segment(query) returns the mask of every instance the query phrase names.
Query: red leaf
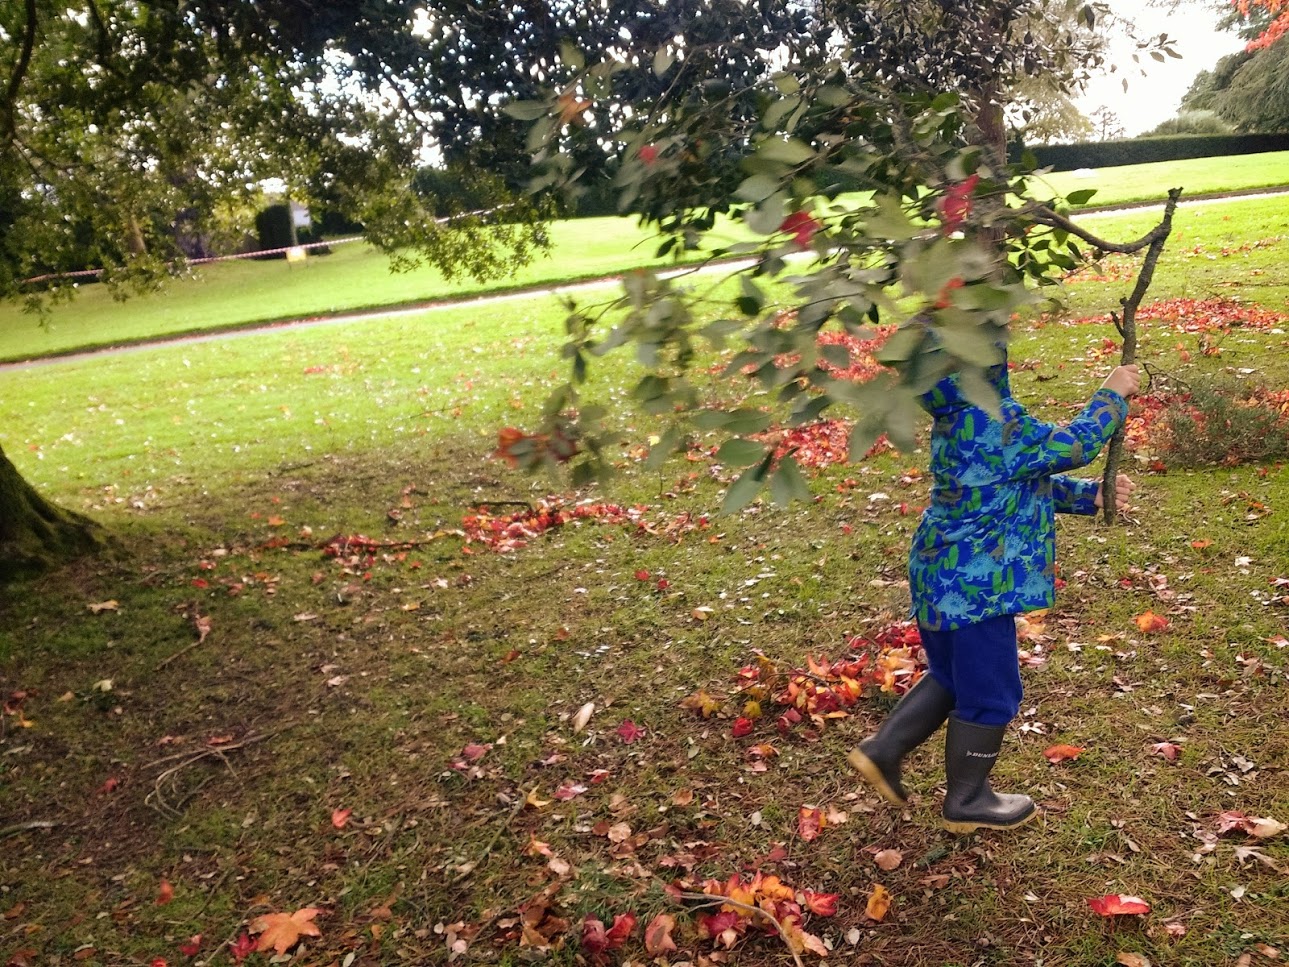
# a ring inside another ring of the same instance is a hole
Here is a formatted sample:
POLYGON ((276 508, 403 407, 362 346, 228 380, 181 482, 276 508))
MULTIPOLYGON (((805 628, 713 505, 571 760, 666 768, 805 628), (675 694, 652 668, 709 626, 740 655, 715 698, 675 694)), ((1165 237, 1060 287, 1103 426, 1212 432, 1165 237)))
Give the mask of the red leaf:
POLYGON ((652 144, 648 144, 641 147, 638 151, 638 157, 646 166, 650 166, 655 163, 658 155, 658 147, 652 144))
POLYGON ((634 572, 635 578, 639 581, 648 581, 651 575, 649 571, 644 569, 639 569, 634 572))
POLYGON ((675 925, 675 918, 668 914, 660 913, 653 918, 645 928, 644 937, 646 951, 652 957, 657 957, 671 951, 676 951, 677 947, 670 933, 675 925))
POLYGON ((637 921, 635 914, 631 912, 615 915, 613 926, 608 929, 606 936, 609 949, 616 949, 622 946, 634 931, 637 921))
POLYGON ((1169 620, 1148 610, 1137 616, 1134 621, 1138 629, 1143 633, 1150 633, 1165 630, 1169 625, 1169 620))
POLYGON ((331 822, 334 828, 339 829, 343 829, 346 825, 353 811, 347 808, 339 808, 334 810, 331 816, 331 822))
POLYGON ((1050 762, 1055 764, 1068 759, 1072 760, 1077 758, 1086 749, 1066 744, 1059 744, 1050 747, 1043 752, 1044 757, 1050 762))
POLYGON ((1170 761, 1176 761, 1180 754, 1181 750, 1179 746, 1173 743, 1165 741, 1153 744, 1151 747, 1152 754, 1158 755, 1163 757, 1170 761))
POLYGON ((949 187, 940 201, 940 212, 944 230, 947 235, 957 230, 972 210, 972 194, 979 181, 978 174, 973 174, 963 181, 949 187))
POLYGON ((803 806, 799 808, 798 823, 798 833, 803 841, 809 842, 817 838, 826 823, 823 813, 820 809, 803 806))
POLYGON ((803 211, 795 211, 786 216, 780 226, 780 230, 792 235, 797 245, 803 249, 808 247, 813 237, 823 226, 811 213, 803 211))
POLYGON ((751 733, 754 728, 754 722, 749 718, 741 716, 735 720, 732 729, 732 735, 736 738, 743 737, 751 733))
POLYGON ((617 729, 616 733, 626 745, 634 742, 645 735, 645 730, 637 725, 630 719, 623 721, 617 729))
POLYGON ((461 754, 467 761, 472 762, 476 761, 481 758, 488 752, 491 747, 490 745, 474 743, 469 743, 463 749, 461 754))
POLYGON ((578 784, 565 783, 555 790, 554 797, 562 801, 568 801, 585 792, 588 787, 578 784))
POLYGON ((163 878, 159 884, 158 893, 155 903, 157 905, 165 905, 173 901, 174 891, 173 885, 168 880, 163 878))
POLYGON ((804 890, 802 894, 805 906, 813 913, 820 916, 832 916, 836 913, 837 905, 840 894, 836 893, 819 893, 809 890, 804 890))
POLYGON ((236 963, 240 963, 251 953, 255 950, 256 943, 247 932, 242 932, 234 942, 230 944, 229 950, 236 963))
POLYGON ((581 946, 593 959, 601 956, 608 948, 607 934, 603 922, 588 913, 584 920, 582 929, 581 946))
POLYGON ((1093 911, 1104 917, 1119 915, 1139 915, 1149 913, 1151 908, 1145 901, 1137 897, 1117 894, 1110 894, 1086 900, 1093 911))
POLYGON ((190 938, 188 942, 180 946, 180 952, 187 957, 195 957, 200 950, 201 946, 202 934, 195 934, 190 938))

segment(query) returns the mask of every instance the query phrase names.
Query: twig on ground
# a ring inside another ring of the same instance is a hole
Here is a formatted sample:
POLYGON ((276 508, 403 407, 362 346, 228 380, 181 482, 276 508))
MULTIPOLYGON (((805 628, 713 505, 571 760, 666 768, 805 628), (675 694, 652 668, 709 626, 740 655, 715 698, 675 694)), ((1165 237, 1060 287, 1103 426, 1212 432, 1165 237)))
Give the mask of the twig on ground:
POLYGON ((38 829, 51 829, 62 825, 60 822, 39 820, 20 823, 4 827, 0 827, 0 839, 23 832, 38 829))
POLYGON ((524 807, 526 800, 523 796, 519 795, 515 804, 483 850, 478 859, 471 863, 466 864, 465 868, 451 881, 450 885, 455 886, 473 874, 487 858, 501 836, 510 826, 514 818, 524 807))
POLYGON ((177 805, 171 805, 165 798, 166 785, 174 786, 179 775, 186 768, 207 758, 218 757, 235 779, 237 774, 227 756, 228 752, 239 750, 280 734, 298 723, 289 723, 281 728, 258 735, 251 735, 238 742, 220 746, 206 746, 194 752, 190 750, 163 757, 148 764, 142 768, 147 769, 170 762, 178 763, 163 770, 154 781, 154 789, 145 798, 145 803, 165 815, 178 816, 182 805, 194 795, 209 779, 205 780, 180 800, 177 805))

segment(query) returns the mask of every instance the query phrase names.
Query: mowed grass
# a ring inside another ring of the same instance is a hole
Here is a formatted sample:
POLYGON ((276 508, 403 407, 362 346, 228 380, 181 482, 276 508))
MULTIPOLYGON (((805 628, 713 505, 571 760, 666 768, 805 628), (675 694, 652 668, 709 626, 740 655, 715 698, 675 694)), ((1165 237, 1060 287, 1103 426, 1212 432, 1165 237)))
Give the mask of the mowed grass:
MULTIPOLYGON (((428 267, 408 273, 390 273, 387 257, 362 243, 337 245, 330 255, 311 258, 302 264, 240 260, 194 267, 191 277, 175 280, 161 293, 116 302, 103 285, 87 285, 74 302, 55 306, 44 320, 23 312, 17 301, 0 304, 0 361, 25 359, 73 351, 296 318, 326 315, 597 277, 657 263, 657 242, 628 218, 590 218, 552 223, 550 252, 502 280, 483 283, 467 278, 448 279, 428 267)), ((1092 206, 1162 199, 1169 187, 1184 186, 1187 195, 1285 184, 1289 152, 1099 169, 1092 178, 1064 172, 1045 177, 1054 192, 1097 188, 1092 206)), ((741 237, 732 225, 725 240, 741 237)))
MULTIPOLYGON (((621 474, 610 489, 578 495, 635 507, 644 526, 587 521, 549 530, 504 555, 454 533, 482 503, 501 515, 563 488, 489 459, 500 425, 528 425, 560 370, 560 308, 544 299, 168 347, 0 373, 0 447, 42 491, 99 519, 113 539, 105 555, 0 593, 0 687, 11 709, 0 720, 2 956, 39 962, 188 963, 179 947, 201 933, 194 962, 230 964, 230 944, 256 915, 317 907, 319 932, 301 963, 444 963, 461 937, 470 963, 525 963, 545 936, 552 963, 575 963, 584 916, 673 914, 678 961, 697 962, 715 946, 662 887, 764 870, 799 888, 840 893, 837 916, 807 921, 843 959, 907 965, 1047 963, 1095 967, 1136 952, 1157 963, 1211 967, 1289 944, 1289 837, 1214 836, 1220 814, 1232 810, 1289 823, 1289 793, 1282 779, 1289 604, 1275 581, 1289 576, 1289 473, 1279 464, 1139 475, 1140 501, 1124 526, 1063 519, 1059 602, 1027 644, 1026 701, 997 773, 999 787, 1034 794, 1045 818, 1019 832, 954 838, 936 827, 942 772, 937 739, 909 762, 910 808, 892 810, 855 783, 844 752, 879 721, 888 699, 872 695, 846 718, 779 736, 771 707, 747 739, 730 735, 744 704, 734 676, 761 655, 784 667, 843 654, 847 637, 885 627, 905 614, 904 557, 926 490, 926 453, 888 454, 814 476, 815 504, 782 509, 761 502, 736 517, 712 516, 728 475, 707 461, 682 461, 645 474, 638 458, 656 424, 623 408, 621 474), (1142 896, 1154 907, 1148 917, 1101 920, 1085 902, 1106 892, 1142 896), (811 842, 796 834, 801 806, 829 809, 835 819, 811 842), (334 535, 364 535, 387 545, 328 557, 320 546, 334 535), (708 720, 679 703, 700 688, 723 701, 708 720), (884 920, 863 915, 876 884, 895 898, 884 920), (1077 760, 1050 765, 1042 751, 1061 742, 1085 749, 1077 760), (1166 631, 1142 634, 1133 619, 1148 609, 1169 618, 1166 631), (581 733, 570 722, 587 701, 596 709, 581 733), (645 733, 630 744, 616 730, 628 719, 645 733), (1175 763, 1152 751, 1163 740, 1181 747, 1175 763), (893 870, 876 865, 879 849, 900 853, 893 870), (523 940, 524 911, 546 931, 523 940), (769 742, 764 769, 747 749, 769 742)), ((1180 223, 1151 297, 1240 295, 1285 312, 1288 205, 1266 201, 1215 206, 1180 223)), ((1021 325, 1013 345, 1015 393, 1047 419, 1066 419, 1110 367, 1106 326, 1021 325)), ((1236 328, 1206 357, 1197 336, 1146 326, 1142 352, 1157 367, 1185 381, 1222 373, 1289 387, 1289 335, 1236 328)), ((1099 281, 1070 286, 1080 315, 1115 307, 1127 284, 1099 281)), ((604 360, 589 392, 620 403, 635 372, 630 361, 604 360)), ((749 934, 731 955, 741 965, 789 962, 776 938, 749 934)), ((1145 214, 1097 223, 1112 238, 1137 235, 1145 214)), ((647 959, 639 928, 616 959, 647 959)), ((765 402, 752 388, 731 382, 720 393, 765 402)))

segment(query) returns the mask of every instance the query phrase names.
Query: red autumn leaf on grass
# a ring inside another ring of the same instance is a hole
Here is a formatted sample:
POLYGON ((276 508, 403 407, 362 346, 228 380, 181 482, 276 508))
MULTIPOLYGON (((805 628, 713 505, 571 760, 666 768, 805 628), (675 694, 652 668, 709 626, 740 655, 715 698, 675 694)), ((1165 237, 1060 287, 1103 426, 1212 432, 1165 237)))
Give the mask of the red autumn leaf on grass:
POLYGON ((637 725, 631 720, 623 720, 615 732, 625 744, 633 743, 645 735, 645 729, 637 725))
POLYGON ((804 211, 796 211, 786 216, 780 226, 780 230, 792 235, 797 245, 803 249, 808 247, 814 235, 824 227, 811 213, 804 211))
POLYGON ((1148 610, 1138 616, 1133 620, 1138 629, 1143 633, 1150 633, 1164 630, 1170 625, 1167 619, 1148 610))
POLYGON ((243 932, 230 944, 229 951, 235 962, 240 963, 255 950, 256 945, 255 942, 248 933, 243 932))
POLYGON ((809 890, 802 890, 803 904, 813 913, 820 916, 831 916, 835 915, 840 894, 836 893, 819 893, 809 890))
POLYGON ((603 963, 609 951, 621 948, 632 932, 637 921, 633 913, 615 915, 613 926, 607 930, 603 922, 589 913, 584 920, 580 945, 594 963, 603 963))
POLYGON ((1078 758, 1085 749, 1066 744, 1058 744, 1050 747, 1043 752, 1044 757, 1051 763, 1056 764, 1068 759, 1073 760, 1078 758))
POLYGON ((156 905, 165 905, 171 902, 174 896, 174 887, 168 880, 163 878, 159 884, 158 893, 155 902, 156 905))
POLYGON ((187 957, 195 957, 200 950, 201 946, 202 934, 196 934, 189 938, 188 942, 180 946, 180 952, 187 957))
POLYGON ((461 754, 467 762, 473 762, 483 757, 490 749, 492 745, 475 743, 468 743, 463 749, 461 754))
POLYGON ((675 926, 675 918, 668 914, 660 913, 653 918, 645 928, 644 937, 646 951, 652 957, 658 957, 668 952, 678 950, 671 933, 675 926))
POLYGON ((331 822, 334 828, 339 829, 343 829, 347 824, 349 819, 352 814, 352 810, 347 808, 336 808, 331 815, 331 822))
POLYGON ((798 823, 798 833, 803 841, 810 842, 817 838, 826 824, 826 820, 821 809, 803 806, 799 808, 798 823))
POLYGON ((1150 748, 1152 754, 1163 757, 1169 761, 1176 761, 1180 754, 1181 750, 1179 746, 1173 743, 1167 741, 1152 744, 1150 748))
POLYGON ((1088 899, 1087 903, 1093 911, 1104 917, 1120 915, 1142 915, 1150 912, 1151 908, 1148 903, 1137 897, 1118 894, 1109 894, 1088 899))
POLYGON ((586 792, 587 787, 581 784, 565 783, 555 790, 554 795, 555 798, 562 801, 567 801, 586 792))
POLYGON ((648 581, 651 575, 649 571, 645 569, 638 569, 633 573, 637 581, 648 581))
POLYGON ((634 931, 637 921, 635 914, 631 912, 615 915, 613 926, 606 932, 610 945, 610 949, 615 949, 621 947, 634 931))
POLYGON ((291 914, 279 913, 260 915, 249 924, 249 932, 259 935, 255 948, 259 953, 272 949, 278 954, 284 954, 298 942, 302 936, 317 937, 321 936, 320 929, 311 921, 322 911, 318 908, 309 907, 298 910, 291 914))
POLYGON ((744 716, 740 716, 735 721, 732 727, 731 734, 736 738, 743 737, 750 734, 754 728, 754 724, 753 720, 744 716))

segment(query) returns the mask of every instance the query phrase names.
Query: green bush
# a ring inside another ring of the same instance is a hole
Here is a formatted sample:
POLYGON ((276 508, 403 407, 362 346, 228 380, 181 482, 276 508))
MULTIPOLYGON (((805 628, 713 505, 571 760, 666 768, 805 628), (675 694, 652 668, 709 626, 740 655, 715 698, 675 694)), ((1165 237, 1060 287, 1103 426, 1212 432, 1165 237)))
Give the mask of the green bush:
POLYGON ((1192 383, 1189 392, 1172 400, 1162 415, 1155 445, 1159 457, 1170 467, 1233 466, 1241 464, 1272 461, 1289 457, 1289 391, 1271 392, 1264 385, 1226 378, 1192 383))
POLYGON ((1289 150, 1289 133, 1283 134, 1211 135, 1181 135, 1161 137, 1146 137, 1120 141, 1039 146, 1028 148, 1015 144, 1010 151, 1013 161, 1019 160, 1023 149, 1034 155, 1040 167, 1049 167, 1057 171, 1107 167, 1206 157, 1227 156, 1289 150))
POLYGON ((1193 135, 1231 134, 1234 130, 1234 125, 1225 120, 1212 110, 1183 110, 1178 115, 1163 122, 1146 134, 1145 137, 1193 135))

